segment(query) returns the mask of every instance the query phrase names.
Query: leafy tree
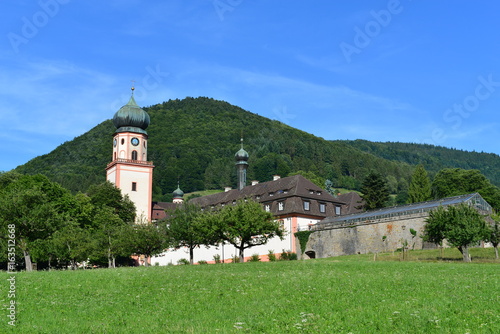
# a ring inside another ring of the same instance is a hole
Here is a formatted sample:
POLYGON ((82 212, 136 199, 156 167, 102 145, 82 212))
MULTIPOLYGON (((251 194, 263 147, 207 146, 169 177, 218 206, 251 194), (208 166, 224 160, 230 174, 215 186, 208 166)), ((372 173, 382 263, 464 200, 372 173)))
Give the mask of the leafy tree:
POLYGON ((157 255, 161 253, 168 247, 165 232, 158 226, 154 224, 149 223, 147 224, 139 224, 132 226, 130 236, 129 235, 130 248, 134 253, 146 256, 145 266, 149 265, 147 258, 157 255))
POLYGON ((497 259, 499 258, 498 249, 498 245, 500 242, 500 216, 498 215, 493 215, 491 216, 492 220, 492 223, 490 224, 488 233, 486 241, 490 242, 493 246, 495 250, 495 258, 497 259))
POLYGON ((365 202, 364 209, 369 210, 386 207, 385 206, 389 199, 389 191, 387 187, 387 183, 383 177, 379 174, 374 172, 370 172, 364 181, 361 190, 362 194, 361 196, 365 202))
POLYGON ((53 245, 59 260, 65 260, 70 262, 70 266, 72 270, 77 270, 77 262, 81 262, 87 260, 90 256, 92 251, 91 242, 92 239, 90 230, 81 228, 77 224, 73 223, 67 225, 63 228, 55 232, 49 240, 53 245))
POLYGON ((99 257, 106 256, 108 263, 108 268, 116 268, 116 257, 121 256, 130 256, 132 253, 129 242, 130 234, 130 224, 125 223, 115 211, 113 208, 105 205, 99 208, 94 218, 95 223, 97 227, 93 233, 94 243, 94 256, 99 257))
POLYGON ((239 250, 239 258, 240 262, 244 262, 244 250, 254 246, 266 244, 272 238, 276 236, 283 238, 285 231, 281 228, 280 223, 274 220, 272 213, 264 211, 260 204, 252 200, 241 200, 235 205, 227 205, 218 212, 217 216, 218 233, 221 239, 231 244, 239 250))
POLYGON ((211 222, 211 214, 203 211, 199 206, 191 203, 184 203, 171 212, 171 216, 162 222, 165 226, 168 239, 175 248, 186 247, 189 249, 190 259, 190 263, 193 264, 194 250, 202 245, 208 245, 217 243, 217 239, 215 233, 214 226, 211 222))
POLYGON ((457 247, 462 254, 465 262, 471 262, 468 248, 478 242, 487 238, 488 228, 485 220, 474 208, 463 203, 457 206, 450 206, 446 209, 440 207, 430 212, 429 216, 426 220, 423 237, 425 241, 441 244, 445 240, 452 246, 457 247))
POLYGON ((40 175, 31 176, 25 175, 12 181, 0 191, 0 220, 1 226, 4 230, 9 224, 14 224, 16 228, 16 238, 17 244, 22 251, 24 256, 26 271, 32 271, 31 249, 35 241, 49 238, 53 232, 65 224, 65 213, 70 207, 72 202, 70 193, 58 184, 49 181, 47 177, 40 175))
POLYGON ((116 187, 113 183, 107 181, 98 185, 93 185, 89 188, 87 193, 91 200, 92 205, 97 209, 101 208, 105 206, 112 208, 114 213, 117 214, 122 221, 128 223, 134 222, 136 209, 134 204, 127 196, 123 196, 120 189, 116 187))
POLYGON ((412 176, 408 191, 408 204, 412 203, 423 202, 432 199, 431 187, 431 183, 427 172, 422 164, 419 164, 416 168, 412 176))
POLYGON ((466 170, 458 168, 451 168, 447 169, 443 169, 437 173, 432 184, 432 189, 435 199, 466 194, 477 192, 496 210, 500 210, 500 189, 492 185, 488 179, 477 170, 466 170))

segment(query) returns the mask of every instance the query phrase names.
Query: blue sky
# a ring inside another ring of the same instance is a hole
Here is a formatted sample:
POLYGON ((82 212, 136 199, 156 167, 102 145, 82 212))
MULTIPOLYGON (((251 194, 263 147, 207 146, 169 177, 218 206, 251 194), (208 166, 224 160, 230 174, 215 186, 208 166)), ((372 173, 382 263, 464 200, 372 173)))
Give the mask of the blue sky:
POLYGON ((263 116, 277 120, 326 139, 359 139, 424 143, 499 154, 500 100, 500 3, 493 1, 476 2, 459 0, 451 2, 424 0, 379 1, 217 0, 111 0, 107 1, 47 0, 36 1, 12 0, 0 4, 0 122, 1 126, 0 170, 9 170, 37 156, 48 153, 64 142, 82 134, 113 115, 120 106, 126 103, 130 94, 131 80, 135 80, 137 103, 144 107, 177 98, 205 96, 226 101, 263 116))

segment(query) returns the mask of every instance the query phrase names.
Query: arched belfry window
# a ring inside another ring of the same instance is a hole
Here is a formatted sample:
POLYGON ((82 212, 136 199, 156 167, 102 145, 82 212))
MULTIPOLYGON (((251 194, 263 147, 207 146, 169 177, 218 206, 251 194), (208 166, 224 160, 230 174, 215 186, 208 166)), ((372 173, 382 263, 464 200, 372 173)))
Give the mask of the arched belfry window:
POLYGON ((138 154, 136 150, 132 151, 132 158, 130 159, 134 160, 137 160, 138 154))

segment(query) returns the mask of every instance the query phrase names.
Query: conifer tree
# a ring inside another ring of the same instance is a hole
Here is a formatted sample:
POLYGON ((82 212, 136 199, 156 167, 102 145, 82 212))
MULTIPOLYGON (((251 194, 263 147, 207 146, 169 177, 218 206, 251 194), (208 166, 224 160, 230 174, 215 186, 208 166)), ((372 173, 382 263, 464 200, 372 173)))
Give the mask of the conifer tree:
POLYGON ((429 178, 427 172, 422 164, 419 164, 416 168, 412 176, 411 182, 409 186, 408 195, 408 203, 415 203, 430 200, 432 195, 431 190, 431 183, 429 178))
POLYGON ((385 207, 389 199, 389 192, 386 180, 379 174, 374 172, 370 172, 363 182, 361 190, 363 199, 365 203, 364 205, 364 209, 369 210, 381 208, 385 207))

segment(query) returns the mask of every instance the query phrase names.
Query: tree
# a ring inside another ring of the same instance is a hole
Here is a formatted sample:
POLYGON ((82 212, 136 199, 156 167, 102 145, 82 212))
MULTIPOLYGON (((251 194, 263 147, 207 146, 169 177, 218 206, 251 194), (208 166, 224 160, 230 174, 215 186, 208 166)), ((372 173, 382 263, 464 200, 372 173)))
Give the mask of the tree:
POLYGON ((69 261, 72 270, 77 270, 77 262, 81 262, 87 260, 91 254, 92 249, 91 246, 91 235, 89 230, 80 227, 74 223, 70 223, 63 228, 55 232, 49 240, 53 245, 59 260, 64 260, 69 261))
POLYGON ((165 232, 160 228, 161 227, 151 223, 146 224, 140 224, 132 226, 129 241, 131 243, 130 248, 133 252, 139 255, 144 255, 146 258, 145 262, 145 266, 149 265, 147 258, 157 255, 163 252, 167 248, 168 247, 165 232))
POLYGON ((493 246, 495 251, 495 258, 499 260, 498 245, 500 242, 500 216, 498 215, 492 215, 491 214, 492 222, 489 227, 488 235, 486 241, 490 242, 493 246))
POLYGON ((221 209, 217 216, 218 234, 223 241, 226 241, 239 250, 239 256, 240 262, 244 262, 244 250, 254 246, 266 244, 268 240, 276 236, 282 239, 285 231, 281 227, 279 222, 275 221, 272 214, 263 210, 261 204, 249 199, 238 201, 236 205, 228 205, 221 209))
POLYGON ((408 204, 426 201, 432 199, 431 183, 429 178, 427 172, 422 164, 419 164, 416 168, 412 176, 408 191, 408 198, 407 202, 408 204))
POLYGON ((123 222, 130 223, 134 222, 136 210, 133 202, 127 196, 123 196, 120 189, 116 187, 113 183, 107 181, 98 185, 94 185, 89 188, 87 193, 91 200, 91 202, 97 209, 105 206, 113 208, 113 212, 117 214, 123 222))
POLYGON ((210 222, 211 218, 211 214, 205 212, 197 205, 189 203, 184 203, 171 212, 171 217, 163 222, 165 224, 166 232, 168 239, 173 245, 175 248, 186 247, 189 249, 190 263, 193 264, 194 253, 194 249, 203 245, 208 245, 217 243, 217 239, 215 234, 214 225, 210 222))
POLYGON ((487 238, 488 228, 486 222, 475 208, 463 203, 457 206, 450 206, 446 209, 441 207, 430 212, 429 216, 426 220, 426 224, 424 230, 424 240, 438 244, 442 244, 444 239, 452 246, 457 247, 462 254, 465 262, 470 262, 469 247, 487 238))
POLYGON ((116 266, 115 260, 118 255, 129 256, 132 254, 129 241, 130 235, 130 224, 125 223, 114 210, 112 207, 104 206, 99 208, 94 218, 95 223, 99 227, 93 232, 94 244, 94 254, 99 257, 104 255, 107 259, 108 263, 108 268, 115 268, 116 266))
POLYGON ((361 196, 365 202, 364 207, 365 210, 370 210, 384 207, 389 199, 389 192, 387 187, 387 183, 383 177, 379 174, 374 172, 370 172, 364 180, 361 188, 362 196, 361 196))
POLYGON ((477 192, 496 210, 500 210, 500 189, 491 184, 489 180, 478 170, 466 170, 458 168, 449 168, 441 170, 437 173, 432 184, 432 190, 433 194, 436 199, 447 197, 473 193, 477 192))
POLYGON ((12 224, 15 225, 15 233, 17 245, 23 253, 25 263, 26 271, 33 271, 31 255, 31 250, 34 244, 38 240, 43 240, 49 238, 52 233, 64 225, 66 213, 72 205, 72 195, 58 184, 50 181, 43 175, 24 175, 10 180, 6 186, 0 190, 0 225, 3 229, 12 224))

